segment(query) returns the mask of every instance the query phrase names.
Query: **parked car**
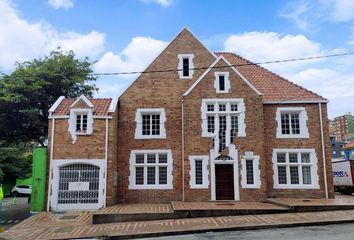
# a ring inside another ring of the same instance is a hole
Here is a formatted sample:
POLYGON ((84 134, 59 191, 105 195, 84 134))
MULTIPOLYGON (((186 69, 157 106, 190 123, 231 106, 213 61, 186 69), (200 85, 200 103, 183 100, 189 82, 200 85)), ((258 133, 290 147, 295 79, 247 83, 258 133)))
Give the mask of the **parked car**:
POLYGON ((32 187, 31 185, 15 185, 12 190, 11 193, 14 196, 25 196, 27 197, 31 195, 32 187))
POLYGON ((354 160, 344 160, 340 161, 332 162, 333 173, 334 189, 337 192, 339 192, 343 194, 350 194, 354 193, 354 160))

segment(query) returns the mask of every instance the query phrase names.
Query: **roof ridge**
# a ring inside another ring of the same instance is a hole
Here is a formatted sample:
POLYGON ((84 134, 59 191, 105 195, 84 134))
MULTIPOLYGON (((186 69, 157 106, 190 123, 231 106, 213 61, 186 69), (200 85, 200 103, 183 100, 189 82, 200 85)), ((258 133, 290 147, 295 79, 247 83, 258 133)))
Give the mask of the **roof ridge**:
POLYGON ((295 83, 278 74, 251 61, 235 53, 231 52, 215 52, 215 54, 228 54, 233 55, 241 59, 242 60, 252 64, 253 65, 266 71, 269 73, 274 75, 285 81, 298 87, 303 90, 313 94, 317 96, 318 97, 322 98, 323 100, 327 100, 327 99, 320 95, 310 90, 295 83))

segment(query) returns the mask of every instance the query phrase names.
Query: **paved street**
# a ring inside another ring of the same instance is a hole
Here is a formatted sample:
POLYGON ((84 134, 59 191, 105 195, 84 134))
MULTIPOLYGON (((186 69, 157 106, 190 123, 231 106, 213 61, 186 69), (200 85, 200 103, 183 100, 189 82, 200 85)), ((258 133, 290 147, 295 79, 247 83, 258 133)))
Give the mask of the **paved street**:
POLYGON ((285 237, 288 240, 299 240, 297 239, 306 240, 350 240, 354 239, 354 224, 352 223, 350 224, 337 224, 322 226, 299 227, 291 228, 270 229, 266 230, 243 231, 217 232, 211 232, 196 234, 174 236, 155 238, 139 238, 142 239, 149 240, 153 239, 160 240, 199 240, 203 239, 212 240, 276 240, 284 240, 285 237))
POLYGON ((3 200, 1 212, 1 217, 0 226, 5 227, 6 229, 11 227, 16 224, 29 217, 30 215, 29 210, 30 212, 30 207, 28 203, 27 204, 28 199, 24 197, 21 197, 17 198, 17 202, 15 206, 12 203, 13 198, 7 197, 3 199, 3 200))

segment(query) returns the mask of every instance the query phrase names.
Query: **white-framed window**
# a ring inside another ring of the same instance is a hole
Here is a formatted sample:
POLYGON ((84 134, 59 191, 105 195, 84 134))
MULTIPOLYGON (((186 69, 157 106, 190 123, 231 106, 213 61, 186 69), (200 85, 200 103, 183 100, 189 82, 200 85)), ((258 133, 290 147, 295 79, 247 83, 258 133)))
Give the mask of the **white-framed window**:
POLYGON ((309 134, 307 126, 307 121, 308 119, 306 109, 303 107, 277 107, 276 117, 277 127, 276 138, 309 138, 309 134))
POLYGON ((229 72, 215 72, 215 76, 214 87, 216 89, 216 93, 228 93, 230 88, 231 88, 230 83, 229 76, 229 72))
POLYGON ((279 189, 319 189, 317 169, 317 159, 315 149, 273 149, 273 168, 274 174, 273 178, 274 182, 274 188, 279 189))
POLYGON ((129 185, 129 189, 173 189, 172 180, 172 165, 173 161, 172 156, 172 151, 169 149, 165 150, 132 150, 130 156, 130 170, 129 185))
POLYGON ((208 174, 209 174, 208 170, 208 166, 209 156, 205 155, 206 156, 189 156, 190 166, 190 188, 193 189, 201 189, 208 188, 209 184, 208 174))
POLYGON ((194 70, 194 66, 193 62, 194 54, 178 54, 179 64, 178 62, 178 67, 179 71, 178 72, 180 79, 191 79, 193 78, 194 70))
POLYGON ((241 176, 242 174, 241 184, 243 188, 260 188, 261 184, 260 176, 259 163, 259 159, 260 159, 259 155, 254 155, 254 153, 252 152, 246 151, 244 156, 241 157, 241 163, 242 167, 241 176))
POLYGON ((245 108, 244 104, 243 99, 202 99, 202 104, 201 108, 202 114, 202 137, 212 137, 214 140, 214 148, 219 152, 229 146, 233 141, 235 137, 246 137, 245 127, 245 108))
POLYGON ((88 135, 93 133, 93 113, 91 108, 85 109, 86 108, 81 109, 77 108, 72 108, 74 109, 70 109, 70 113, 68 121, 69 125, 68 129, 73 141, 71 142, 75 143, 77 139, 77 135, 88 135))
POLYGON ((137 109, 136 116, 135 118, 136 124, 135 139, 162 139, 166 138, 165 123, 166 119, 165 112, 163 108, 149 108, 145 109, 137 109))

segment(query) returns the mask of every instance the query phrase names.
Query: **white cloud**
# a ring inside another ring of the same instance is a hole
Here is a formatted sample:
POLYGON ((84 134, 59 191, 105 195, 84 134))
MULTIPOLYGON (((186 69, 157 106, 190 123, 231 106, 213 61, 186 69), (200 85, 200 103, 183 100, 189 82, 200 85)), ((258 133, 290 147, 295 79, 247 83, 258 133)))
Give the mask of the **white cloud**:
MULTIPOLYGON (((130 43, 123 50, 120 54, 116 54, 112 52, 108 52, 104 54, 102 58, 95 64, 95 71, 100 72, 122 72, 139 71, 143 71, 147 66, 162 50, 167 44, 167 42, 162 41, 154 39, 150 37, 134 37, 130 43)), ((135 76, 129 75, 120 75, 119 77, 131 78, 135 76)))
POLYGON ((279 11, 279 16, 290 20, 294 22, 300 29, 313 31, 318 29, 321 23, 326 21, 342 23, 345 22, 351 22, 354 18, 354 0, 315 0, 317 1, 294 0, 286 3, 284 7, 279 11))
POLYGON ((48 0, 48 4, 55 8, 55 9, 64 8, 71 8, 75 5, 74 4, 72 0, 48 0))
MULTIPOLYGON (((247 33, 231 35, 226 40, 224 44, 225 51, 235 52, 254 62, 260 62, 278 60, 316 56, 324 54, 319 43, 310 40, 303 35, 283 35, 273 32, 247 32, 247 33)), ((318 60, 309 60, 307 61, 301 61, 279 64, 267 64, 266 67, 276 71, 282 71, 283 69, 288 67, 295 68, 311 63, 318 62, 318 60)))
POLYGON ((160 5, 164 7, 166 7, 172 4, 173 0, 140 0, 144 3, 155 3, 160 5))
POLYGON ((82 57, 86 56, 91 57, 95 57, 104 50, 105 39, 105 35, 96 31, 92 31, 87 34, 82 34, 74 32, 58 32, 55 28, 45 21, 29 22, 21 18, 16 10, 9 1, 0 1, 0 57, 0 69, 7 71, 8 70, 13 70, 15 61, 24 61, 47 54, 52 50, 55 50, 59 45, 64 50, 74 50, 78 57, 82 57))

